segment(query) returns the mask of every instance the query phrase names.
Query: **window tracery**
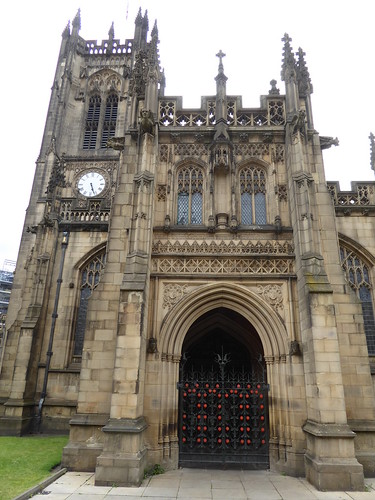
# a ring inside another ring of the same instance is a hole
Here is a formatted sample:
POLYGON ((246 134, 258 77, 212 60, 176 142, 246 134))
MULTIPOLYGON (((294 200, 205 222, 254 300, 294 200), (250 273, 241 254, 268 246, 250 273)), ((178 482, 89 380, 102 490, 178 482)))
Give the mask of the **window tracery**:
POLYGON ((267 223, 266 204, 266 179, 264 170, 257 167, 246 167, 241 169, 239 177, 240 177, 241 213, 241 223, 245 225, 253 225, 251 224, 264 225, 267 223))
POLYGON ((106 104, 104 120, 102 134, 101 144, 101 148, 105 148, 109 139, 115 135, 118 107, 118 96, 113 93, 107 97, 106 104))
POLYGON ((361 302, 364 323, 364 327, 367 343, 369 355, 375 355, 375 322, 372 298, 372 285, 370 279, 369 267, 362 261, 357 254, 343 246, 340 246, 340 251, 341 265, 344 271, 350 286, 356 293, 361 302))
POLYGON ((80 357, 82 353, 85 332, 88 303, 90 296, 99 283, 102 272, 105 264, 106 254, 104 248, 100 253, 96 254, 81 270, 80 275, 80 294, 78 310, 76 319, 74 340, 73 353, 73 357, 80 357))
POLYGON ((97 148, 98 138, 100 143, 100 148, 105 148, 109 139, 115 135, 118 111, 118 97, 117 93, 112 91, 106 98, 105 101, 103 101, 101 96, 98 92, 90 96, 85 125, 85 129, 84 133, 83 146, 83 150, 93 150, 97 148), (105 102, 105 106, 102 106, 102 101, 105 102))
POLYGON ((91 150, 96 148, 96 144, 97 138, 99 121, 100 115, 101 99, 100 95, 96 94, 90 97, 89 101, 89 105, 86 119, 85 128, 84 140, 83 145, 83 149, 91 150))
POLYGON ((196 167, 184 167, 179 170, 177 180, 178 184, 177 193, 177 224, 181 225, 194 224, 203 224, 203 173, 201 169, 196 167))

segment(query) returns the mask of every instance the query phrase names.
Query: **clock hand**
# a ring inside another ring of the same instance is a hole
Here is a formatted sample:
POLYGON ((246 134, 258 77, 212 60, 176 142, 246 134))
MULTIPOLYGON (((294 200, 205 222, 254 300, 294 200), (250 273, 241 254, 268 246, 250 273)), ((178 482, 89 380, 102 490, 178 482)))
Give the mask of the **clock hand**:
POLYGON ((95 193, 92 183, 90 183, 91 189, 94 194, 95 194, 95 193))

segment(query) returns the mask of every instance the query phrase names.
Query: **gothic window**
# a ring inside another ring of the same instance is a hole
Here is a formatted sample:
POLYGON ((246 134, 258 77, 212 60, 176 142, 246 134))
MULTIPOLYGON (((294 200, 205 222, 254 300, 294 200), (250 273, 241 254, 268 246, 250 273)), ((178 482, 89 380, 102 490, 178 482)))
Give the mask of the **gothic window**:
POLYGON ((88 110, 86 119, 84 136, 83 149, 89 150, 96 149, 96 144, 99 124, 101 101, 101 97, 97 94, 90 97, 88 110))
POLYGON ((82 354, 85 330, 88 305, 88 301, 93 291, 99 283, 101 274, 104 267, 106 255, 104 249, 100 253, 95 256, 81 269, 80 276, 80 295, 78 311, 76 321, 73 354, 74 357, 80 357, 82 354))
POLYGON ((102 134, 101 144, 101 148, 105 148, 108 140, 115 135, 117 117, 118 105, 118 96, 115 94, 111 94, 107 97, 106 104, 105 113, 102 134))
POLYGON ((244 225, 251 225, 255 224, 260 225, 264 225, 267 223, 266 210, 266 180, 264 170, 257 167, 248 167, 241 169, 240 174, 241 223, 244 225))
POLYGON ((367 343, 369 355, 375 355, 375 322, 372 298, 372 286, 370 280, 368 267, 355 253, 344 247, 340 246, 341 265, 345 272, 348 281, 350 285, 356 293, 361 302, 364 322, 364 327, 367 343))
POLYGON ((202 224, 203 218, 203 173, 201 169, 196 167, 186 167, 178 170, 178 182, 177 205, 177 224, 181 225, 194 224, 202 224))

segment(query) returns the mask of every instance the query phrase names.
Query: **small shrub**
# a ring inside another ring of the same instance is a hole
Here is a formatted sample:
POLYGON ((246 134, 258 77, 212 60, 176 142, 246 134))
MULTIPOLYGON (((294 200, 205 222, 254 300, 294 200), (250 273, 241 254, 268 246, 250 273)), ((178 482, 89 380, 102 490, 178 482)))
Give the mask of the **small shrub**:
POLYGON ((163 467, 159 464, 155 464, 154 466, 149 469, 145 470, 144 477, 145 478, 157 475, 163 474, 165 471, 163 467))

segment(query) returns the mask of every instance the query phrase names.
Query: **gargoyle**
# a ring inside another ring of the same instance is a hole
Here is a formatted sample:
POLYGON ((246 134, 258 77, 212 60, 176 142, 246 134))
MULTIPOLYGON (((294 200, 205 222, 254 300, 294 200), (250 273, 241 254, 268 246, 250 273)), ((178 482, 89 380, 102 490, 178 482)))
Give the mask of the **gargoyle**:
POLYGON ((141 112, 139 126, 139 130, 141 135, 148 133, 152 135, 154 134, 154 121, 152 111, 143 109, 141 112))
POLYGON ((125 137, 112 137, 108 139, 106 147, 109 148, 113 148, 111 149, 122 151, 124 148, 125 141, 125 137))

